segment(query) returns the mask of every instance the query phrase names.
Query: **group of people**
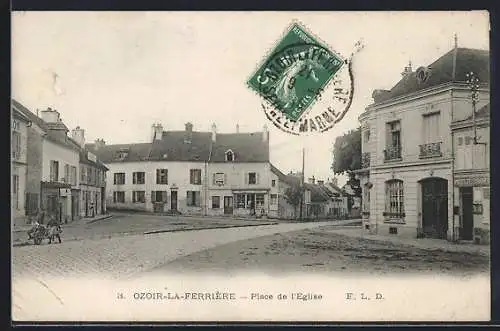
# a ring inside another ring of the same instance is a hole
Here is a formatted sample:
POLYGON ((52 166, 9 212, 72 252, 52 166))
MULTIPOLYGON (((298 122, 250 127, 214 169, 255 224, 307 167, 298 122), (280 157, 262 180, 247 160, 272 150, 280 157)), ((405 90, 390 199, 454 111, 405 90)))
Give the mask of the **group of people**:
POLYGON ((51 214, 47 214, 42 207, 37 214, 32 227, 28 232, 29 239, 33 239, 33 234, 42 226, 44 226, 45 219, 48 218, 47 225, 49 240, 51 244, 53 239, 57 238, 60 244, 62 241, 60 236, 61 230, 61 226, 57 219, 56 215, 51 214))

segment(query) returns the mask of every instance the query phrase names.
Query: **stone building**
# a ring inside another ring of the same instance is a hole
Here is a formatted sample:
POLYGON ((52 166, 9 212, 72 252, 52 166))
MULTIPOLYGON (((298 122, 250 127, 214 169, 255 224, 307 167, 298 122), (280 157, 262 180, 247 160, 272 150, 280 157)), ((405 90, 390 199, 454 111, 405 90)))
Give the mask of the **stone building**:
POLYGON ((359 117, 362 129, 362 169, 357 172, 362 184, 364 228, 371 233, 398 235, 412 237, 427 237, 453 240, 458 238, 460 223, 455 221, 454 213, 456 200, 453 179, 454 154, 452 133, 450 126, 455 120, 467 118, 471 113, 470 92, 466 83, 466 74, 472 71, 478 75, 481 82, 479 108, 489 103, 489 51, 456 47, 429 65, 419 67, 414 72, 410 64, 403 72, 401 80, 390 90, 376 90, 373 94, 374 101, 359 117))

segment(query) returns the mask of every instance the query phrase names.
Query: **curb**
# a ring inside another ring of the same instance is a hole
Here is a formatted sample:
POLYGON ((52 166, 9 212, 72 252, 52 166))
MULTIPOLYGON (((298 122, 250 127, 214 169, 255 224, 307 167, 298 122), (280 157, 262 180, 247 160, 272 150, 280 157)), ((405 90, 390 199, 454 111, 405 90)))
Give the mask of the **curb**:
POLYGON ((173 232, 177 232, 198 231, 202 230, 223 229, 229 228, 250 227, 262 226, 271 225, 276 225, 280 223, 270 223, 268 224, 255 224, 237 225, 219 226, 215 227, 201 228, 193 228, 181 229, 163 230, 159 230, 147 231, 142 234, 146 234, 144 235, 151 234, 166 233, 173 232))
POLYGON ((108 219, 114 216, 115 215, 109 215, 99 218, 91 220, 85 222, 85 224, 90 224, 104 220, 108 219))

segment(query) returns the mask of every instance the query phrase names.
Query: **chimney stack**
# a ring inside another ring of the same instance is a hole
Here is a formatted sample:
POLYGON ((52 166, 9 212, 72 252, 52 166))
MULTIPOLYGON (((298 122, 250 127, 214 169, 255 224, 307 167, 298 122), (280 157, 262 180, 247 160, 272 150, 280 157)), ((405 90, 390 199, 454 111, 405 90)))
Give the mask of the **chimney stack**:
POLYGON ((216 140, 216 132, 217 128, 215 123, 213 123, 211 129, 212 127, 212 141, 215 142, 216 140))
POLYGON ((85 130, 80 128, 78 125, 76 128, 72 130, 72 139, 76 141, 80 146, 82 148, 84 148, 85 144, 85 138, 84 136, 85 130))
POLYGON ((193 126, 193 124, 189 122, 185 124, 185 131, 188 132, 192 132, 193 126))
POLYGON ((45 110, 41 111, 41 116, 42 120, 48 123, 55 123, 60 122, 60 114, 58 111, 51 109, 53 108, 48 107, 47 110, 45 110))
POLYGON ((95 142, 95 150, 98 150, 104 147, 105 146, 105 142, 104 139, 96 139, 95 142))
POLYGON ((269 134, 267 125, 265 124, 263 128, 263 134, 262 139, 263 141, 267 141, 268 139, 269 134))
POLYGON ((153 124, 152 127, 152 135, 151 140, 153 141, 162 139, 163 130, 163 126, 162 125, 158 123, 159 124, 153 124))
POLYGON ((403 72, 400 74, 404 77, 411 73, 412 71, 412 67, 411 60, 408 65, 408 66, 405 67, 403 72))

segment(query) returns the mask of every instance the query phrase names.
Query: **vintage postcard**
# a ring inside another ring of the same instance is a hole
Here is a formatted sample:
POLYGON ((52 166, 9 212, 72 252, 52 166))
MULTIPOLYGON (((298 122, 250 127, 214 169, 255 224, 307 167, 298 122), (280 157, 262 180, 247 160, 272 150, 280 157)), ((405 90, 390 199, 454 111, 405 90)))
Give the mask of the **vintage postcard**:
POLYGON ((12 320, 18 322, 64 321, 197 322, 259 321, 318 322, 419 321, 423 322, 490 321, 490 87, 489 16, 488 11, 388 12, 36 12, 12 12, 11 188, 12 234, 12 320))

